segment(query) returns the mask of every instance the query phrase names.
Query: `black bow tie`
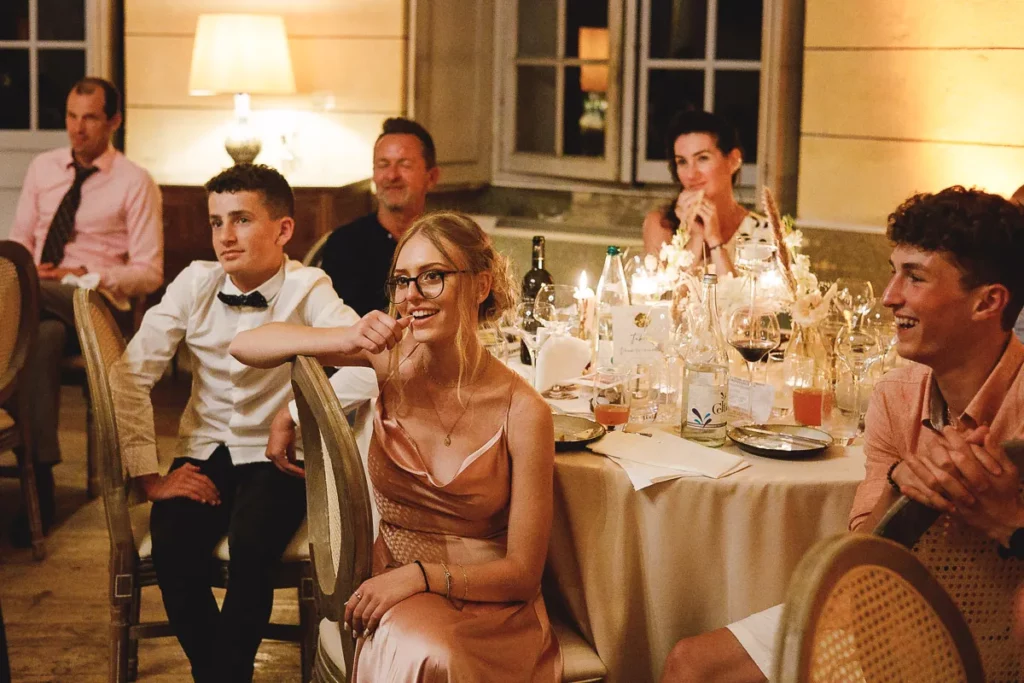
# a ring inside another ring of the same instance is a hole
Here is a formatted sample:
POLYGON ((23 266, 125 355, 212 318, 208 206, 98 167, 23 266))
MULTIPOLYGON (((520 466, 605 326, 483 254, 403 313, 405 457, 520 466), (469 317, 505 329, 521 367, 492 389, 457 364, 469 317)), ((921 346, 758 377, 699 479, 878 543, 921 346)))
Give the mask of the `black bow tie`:
POLYGON ((218 299, 229 306, 245 306, 255 308, 264 309, 269 306, 264 296, 258 291, 254 291, 246 294, 237 295, 227 294, 221 291, 217 295, 218 299))

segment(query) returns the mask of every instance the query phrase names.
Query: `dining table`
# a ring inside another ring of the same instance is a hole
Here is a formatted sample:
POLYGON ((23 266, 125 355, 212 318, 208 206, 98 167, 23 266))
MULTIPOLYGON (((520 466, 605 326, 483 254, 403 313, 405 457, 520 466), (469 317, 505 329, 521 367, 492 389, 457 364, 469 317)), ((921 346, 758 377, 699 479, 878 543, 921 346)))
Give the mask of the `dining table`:
POLYGON ((686 476, 635 489, 623 468, 611 459, 582 448, 555 454, 555 510, 544 584, 548 608, 564 614, 594 647, 608 669, 607 683, 645 683, 658 681, 667 655, 678 640, 718 628, 784 601, 790 577, 802 556, 816 541, 845 531, 855 489, 864 477, 864 455, 860 445, 834 445, 812 459, 784 460, 744 453, 730 442, 720 450, 741 455, 750 466, 721 478, 686 476))

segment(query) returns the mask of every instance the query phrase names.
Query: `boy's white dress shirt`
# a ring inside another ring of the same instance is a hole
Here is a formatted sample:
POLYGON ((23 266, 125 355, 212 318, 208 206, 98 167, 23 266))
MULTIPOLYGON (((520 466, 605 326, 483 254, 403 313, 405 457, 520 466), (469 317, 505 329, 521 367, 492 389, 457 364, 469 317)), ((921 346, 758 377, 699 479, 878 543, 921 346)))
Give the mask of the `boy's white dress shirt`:
MULTIPOLYGON (((229 344, 238 333, 276 321, 319 327, 350 326, 359 319, 356 313, 342 302, 323 271, 286 259, 279 272, 257 289, 269 303, 266 309, 228 305, 217 299, 217 293, 241 294, 218 262, 195 261, 170 283, 160 303, 146 313, 141 327, 110 374, 123 461, 130 477, 159 472, 150 391, 184 340, 193 358, 191 396, 180 422, 177 456, 206 460, 221 443, 227 444, 234 464, 264 462, 271 419, 292 398, 290 363, 266 370, 243 365, 228 353, 229 344)), ((376 397, 379 389, 372 368, 345 368, 331 380, 346 409, 376 397)))

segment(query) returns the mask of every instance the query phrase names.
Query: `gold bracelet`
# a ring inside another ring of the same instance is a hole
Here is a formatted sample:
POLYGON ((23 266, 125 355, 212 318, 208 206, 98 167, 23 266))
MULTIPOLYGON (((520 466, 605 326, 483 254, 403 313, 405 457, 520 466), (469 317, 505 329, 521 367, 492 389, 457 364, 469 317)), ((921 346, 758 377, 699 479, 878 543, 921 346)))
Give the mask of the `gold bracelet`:
POLYGON ((463 601, 466 601, 468 598, 468 580, 466 570, 464 566, 460 564, 459 566, 462 570, 463 577, 464 581, 464 590, 463 601))
POLYGON ((450 600, 451 590, 451 575, 449 570, 447 566, 444 562, 440 562, 445 575, 446 589, 445 597, 450 600))

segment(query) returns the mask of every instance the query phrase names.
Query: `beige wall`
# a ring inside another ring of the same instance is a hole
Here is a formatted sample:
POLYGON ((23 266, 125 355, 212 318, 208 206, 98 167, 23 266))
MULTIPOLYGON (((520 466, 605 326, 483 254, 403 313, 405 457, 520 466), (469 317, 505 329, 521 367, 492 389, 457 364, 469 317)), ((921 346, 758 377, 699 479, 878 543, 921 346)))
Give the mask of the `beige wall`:
POLYGON ((371 170, 372 146, 384 118, 402 113, 404 107, 406 42, 405 0, 136 0, 126 0, 126 151, 131 158, 147 168, 160 184, 200 184, 232 162, 222 144, 233 117, 232 96, 193 97, 188 94, 188 74, 197 15, 216 12, 278 13, 285 17, 298 93, 292 97, 252 97, 252 122, 263 135, 263 150, 257 160, 280 168, 295 186, 336 186, 367 177, 371 170))
POLYGON ((1024 13, 1015 0, 807 0, 798 205, 799 217, 809 224, 883 227, 887 216, 904 198, 917 191, 934 191, 953 184, 973 185, 1007 195, 1024 182, 1024 58, 1024 13))

